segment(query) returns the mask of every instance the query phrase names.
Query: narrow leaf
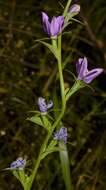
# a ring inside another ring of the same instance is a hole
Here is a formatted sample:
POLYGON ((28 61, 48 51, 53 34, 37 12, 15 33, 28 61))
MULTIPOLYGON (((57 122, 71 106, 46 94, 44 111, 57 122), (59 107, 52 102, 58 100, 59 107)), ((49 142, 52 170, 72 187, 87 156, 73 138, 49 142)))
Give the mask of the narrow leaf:
POLYGON ((42 116, 34 115, 36 116, 31 116, 33 117, 26 119, 38 125, 43 127, 47 130, 50 131, 51 126, 51 122, 49 120, 45 115, 40 115, 42 116))
POLYGON ((48 154, 58 151, 60 151, 60 148, 59 147, 56 147, 52 148, 48 150, 47 150, 41 155, 41 159, 44 159, 48 154))
POLYGON ((35 115, 35 116, 30 117, 32 118, 28 118, 26 119, 38 125, 43 126, 43 121, 42 121, 40 116, 35 115))
POLYGON ((66 95, 66 101, 76 92, 80 89, 85 87, 86 85, 83 81, 79 80, 77 80, 72 87, 72 88, 67 91, 65 95, 66 95))
POLYGON ((66 190, 73 190, 72 182, 71 181, 70 168, 69 159, 67 149, 66 144, 62 143, 64 142, 59 142, 60 153, 60 157, 62 170, 64 180, 66 188, 66 190))
POLYGON ((57 59, 58 59, 58 55, 56 49, 50 44, 46 42, 38 40, 38 42, 42 43, 42 44, 48 48, 54 55, 56 58, 57 59))

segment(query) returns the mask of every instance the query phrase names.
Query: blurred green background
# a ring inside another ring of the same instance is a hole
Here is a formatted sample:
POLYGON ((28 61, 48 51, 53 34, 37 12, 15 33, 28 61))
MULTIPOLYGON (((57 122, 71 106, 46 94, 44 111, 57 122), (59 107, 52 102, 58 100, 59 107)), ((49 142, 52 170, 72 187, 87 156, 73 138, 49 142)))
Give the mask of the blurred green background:
MULTIPOLYGON (((40 147, 45 136, 45 131, 40 127, 34 125, 25 119, 30 115, 29 111, 33 110, 37 110, 37 99, 40 95, 49 99, 53 99, 56 95, 59 101, 60 97, 59 88, 59 82, 56 78, 57 72, 57 68, 56 61, 51 54, 50 51, 37 42, 36 44, 36 39, 47 37, 42 28, 41 17, 41 11, 47 12, 50 16, 62 14, 63 8, 66 4, 67 0, 24 0, 0 0, 0 190, 21 190, 22 188, 11 172, 1 170, 8 167, 11 162, 20 156, 26 157, 29 161, 26 169, 28 173, 33 166, 33 160, 37 157, 40 147)), ((83 24, 74 22, 68 26, 63 36, 62 52, 63 58, 63 64, 65 64, 64 74, 65 86, 71 86, 74 81, 70 71, 76 74, 75 69, 75 61, 80 57, 86 56, 89 61, 89 69, 96 67, 100 67, 104 68, 104 73, 91 83, 92 89, 86 88, 75 94, 67 104, 67 110, 64 117, 64 126, 68 128, 68 141, 67 145, 69 150, 70 166, 72 174, 72 180, 76 190, 106 190, 106 107, 106 63, 106 45, 105 41, 106 27, 106 4, 105 0, 80 0, 81 12, 76 18, 80 20, 83 24)), ((41 164, 32 189, 43 190, 64 190, 65 188, 61 173, 61 169, 58 152, 48 156, 41 164)), ((72 4, 78 2, 73 0, 72 4)))

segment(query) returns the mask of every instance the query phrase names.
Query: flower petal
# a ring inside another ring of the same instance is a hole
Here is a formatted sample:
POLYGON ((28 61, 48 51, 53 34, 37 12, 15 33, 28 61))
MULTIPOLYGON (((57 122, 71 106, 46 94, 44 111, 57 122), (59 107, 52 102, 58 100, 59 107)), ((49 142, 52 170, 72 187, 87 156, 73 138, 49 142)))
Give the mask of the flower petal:
POLYGON ((50 24, 48 15, 44 12, 42 12, 42 19, 44 31, 50 36, 50 24))
POLYGON ((60 31, 59 31, 60 33, 62 29, 64 24, 64 16, 58 16, 57 19, 57 21, 59 25, 60 31))
POLYGON ((53 17, 52 21, 51 22, 50 30, 51 36, 56 36, 61 32, 64 22, 64 17, 63 16, 59 16, 57 17, 53 17))
POLYGON ((47 106, 44 98, 40 97, 38 99, 38 104, 40 112, 47 112, 47 106))
POLYGON ((88 84, 95 78, 103 72, 103 69, 101 68, 96 68, 94 69, 90 70, 92 71, 88 71, 87 75, 83 78, 84 82, 88 84))
POLYGON ((83 78, 86 74, 88 71, 87 67, 88 63, 87 62, 87 58, 85 57, 83 58, 79 58, 77 62, 76 63, 76 68, 78 75, 78 79, 83 80, 83 78))
POLYGON ((53 102, 52 101, 48 101, 50 102, 47 104, 47 109, 49 109, 53 106, 53 102))

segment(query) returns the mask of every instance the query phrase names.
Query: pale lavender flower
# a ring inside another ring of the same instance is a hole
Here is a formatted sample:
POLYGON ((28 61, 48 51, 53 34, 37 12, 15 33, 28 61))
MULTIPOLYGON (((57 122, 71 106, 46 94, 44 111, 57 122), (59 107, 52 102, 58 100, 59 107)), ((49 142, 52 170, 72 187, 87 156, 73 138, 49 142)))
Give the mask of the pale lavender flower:
POLYGON ((50 100, 47 104, 44 98, 40 97, 38 99, 38 104, 40 112, 45 113, 49 110, 47 109, 49 109, 53 106, 53 102, 50 100))
POLYGON ((87 67, 88 67, 88 62, 86 57, 82 58, 79 58, 77 62, 76 63, 76 68, 78 76, 77 80, 78 78, 78 80, 82 80, 86 83, 88 84, 99 75, 103 72, 103 69, 101 68, 96 68, 89 71, 87 67))
POLYGON ((42 12, 42 19, 44 31, 50 36, 48 37, 57 37, 57 36, 62 30, 64 23, 64 17, 63 16, 59 16, 55 17, 55 15, 52 19, 50 23, 48 15, 44 12, 42 12))
POLYGON ((80 5, 76 4, 73 4, 69 9, 68 13, 69 12, 71 14, 75 14, 75 15, 79 13, 80 11, 80 5))
POLYGON ((54 133, 54 139, 56 140, 60 140, 58 141, 63 140, 65 144, 66 142, 67 144, 67 136, 68 136, 67 132, 67 128, 63 127, 61 127, 59 131, 58 129, 58 131, 54 133))
POLYGON ((26 164, 26 160, 20 157, 15 161, 14 161, 10 164, 10 168, 7 169, 23 169, 24 168, 26 164))

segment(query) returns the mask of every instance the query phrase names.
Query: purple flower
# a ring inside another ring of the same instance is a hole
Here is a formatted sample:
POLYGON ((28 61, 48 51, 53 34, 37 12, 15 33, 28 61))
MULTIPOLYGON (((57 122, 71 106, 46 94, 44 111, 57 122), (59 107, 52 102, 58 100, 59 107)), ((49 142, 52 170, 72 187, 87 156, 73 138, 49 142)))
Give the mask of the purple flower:
POLYGON ((45 113, 46 113, 48 109, 49 109, 53 106, 53 102, 50 100, 47 104, 44 98, 40 97, 38 99, 38 104, 40 112, 45 113))
POLYGON ((69 9, 68 13, 69 12, 71 14, 75 14, 75 15, 79 13, 80 11, 80 5, 76 4, 73 4, 69 9))
POLYGON ((52 19, 50 23, 48 15, 44 12, 42 12, 42 18, 44 31, 50 36, 48 37, 57 37, 57 36, 62 30, 64 23, 64 17, 62 16, 55 17, 55 15, 52 19))
POLYGON ((89 71, 87 68, 88 64, 87 58, 85 57, 83 58, 79 58, 77 62, 76 63, 76 68, 78 76, 78 80, 82 80, 86 83, 88 84, 95 78, 103 72, 103 69, 101 68, 96 68, 89 71))
POLYGON ((23 169, 24 168, 26 164, 26 160, 20 157, 18 159, 10 164, 10 168, 8 169, 23 169))
POLYGON ((58 141, 63 140, 65 144, 66 142, 67 144, 67 136, 68 136, 67 132, 67 128, 63 127, 61 127, 59 131, 58 129, 58 131, 54 133, 54 139, 56 140, 60 140, 58 141))

